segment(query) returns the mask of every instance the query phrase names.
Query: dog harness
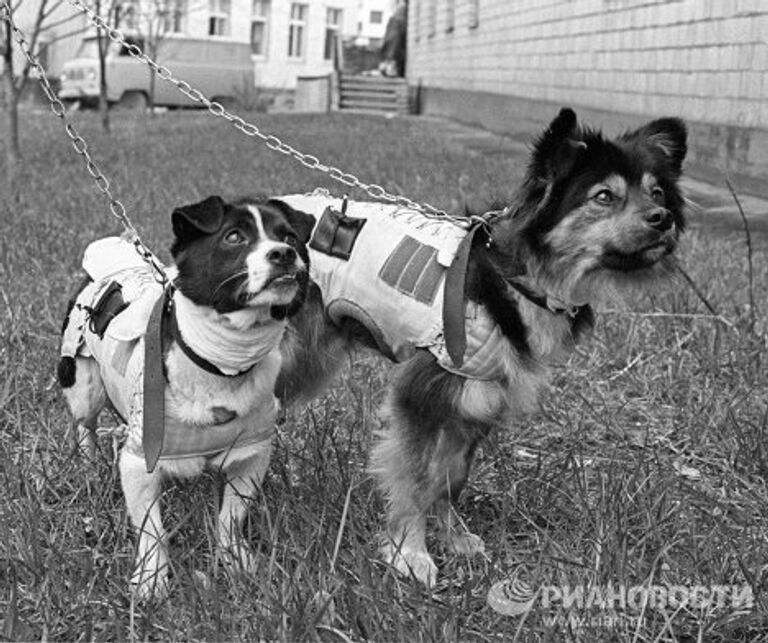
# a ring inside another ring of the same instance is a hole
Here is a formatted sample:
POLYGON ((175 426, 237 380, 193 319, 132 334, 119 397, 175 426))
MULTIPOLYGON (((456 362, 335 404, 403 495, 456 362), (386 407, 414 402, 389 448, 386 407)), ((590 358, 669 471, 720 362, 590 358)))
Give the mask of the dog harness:
POLYGON ((317 219, 309 245, 311 277, 321 289, 326 315, 339 326, 348 318, 362 324, 375 339, 381 351, 395 362, 406 361, 419 348, 429 350, 444 369, 472 379, 487 380, 500 378, 504 372, 503 333, 484 306, 468 300, 464 313, 466 345, 460 367, 455 364, 446 346, 443 310, 447 270, 455 260, 468 231, 446 221, 426 217, 419 212, 396 205, 368 202, 349 202, 344 214, 341 200, 321 194, 283 196, 279 198, 295 209, 312 214, 317 219))
MULTIPOLYGON (((84 256, 83 267, 92 280, 78 295, 63 333, 61 355, 71 357, 93 357, 98 363, 109 400, 128 427, 127 449, 142 458, 145 454, 142 445, 144 402, 144 346, 148 323, 154 307, 163 294, 163 287, 156 282, 150 269, 136 253, 131 244, 122 238, 112 237, 89 244, 84 256)), ((210 409, 213 422, 203 425, 194 424, 173 416, 165 405, 165 429, 159 459, 170 459, 214 456, 242 446, 262 442, 271 438, 278 408, 274 396, 268 395, 244 416, 219 406, 210 409)), ((264 355, 279 348, 280 335, 271 334, 260 349, 264 355)), ((163 380, 166 402, 173 393, 168 382, 163 380)))

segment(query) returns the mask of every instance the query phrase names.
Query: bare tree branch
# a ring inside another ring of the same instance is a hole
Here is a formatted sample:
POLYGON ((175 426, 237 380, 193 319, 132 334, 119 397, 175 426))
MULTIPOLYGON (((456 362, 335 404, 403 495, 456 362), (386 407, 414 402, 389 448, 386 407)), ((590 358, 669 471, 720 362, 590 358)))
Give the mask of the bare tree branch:
POLYGON ((756 325, 757 311, 754 294, 753 246, 749 223, 744 211, 740 200, 731 182, 729 177, 726 177, 726 184, 737 206, 738 211, 742 220, 744 229, 747 249, 748 271, 748 281, 749 313, 750 315, 749 328, 750 333, 754 331, 756 325))
POLYGON ((47 31, 58 27, 68 23, 76 19, 82 17, 77 13, 72 13, 72 14, 52 22, 46 22, 44 26, 43 25, 43 30, 47 31))
POLYGON ((45 43, 49 45, 72 36, 75 36, 87 32, 89 27, 87 26, 81 27, 83 28, 62 33, 54 37, 47 40, 45 43))
MULTIPOLYGON (((45 18, 45 11, 49 0, 40 0, 40 3, 32 31, 29 37, 29 50, 33 55, 37 55, 37 44, 39 40, 42 25, 45 18)), ((25 87, 31 70, 32 64, 28 60, 24 65, 16 81, 15 81, 18 93, 21 93, 25 87)))
POLYGON ((50 5, 48 10, 45 12, 44 19, 46 19, 54 12, 63 4, 63 0, 55 0, 52 5, 50 5))

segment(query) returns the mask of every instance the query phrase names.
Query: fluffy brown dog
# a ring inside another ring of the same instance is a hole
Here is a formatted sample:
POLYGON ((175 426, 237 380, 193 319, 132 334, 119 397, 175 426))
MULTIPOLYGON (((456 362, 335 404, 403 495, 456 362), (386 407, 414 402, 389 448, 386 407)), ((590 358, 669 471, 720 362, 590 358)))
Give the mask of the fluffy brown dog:
POLYGON ((283 343, 283 366, 276 394, 285 400, 312 397, 343 363, 346 353, 359 344, 376 348, 394 360, 404 362, 393 378, 384 410, 385 426, 373 447, 370 468, 388 502, 387 537, 381 552, 400 572, 411 573, 428 586, 435 582, 437 569, 425 545, 426 516, 436 510, 443 538, 449 550, 467 555, 483 551, 482 538, 461 529, 450 505, 465 484, 478 442, 513 413, 529 411, 547 377, 549 364, 564 357, 593 322, 591 304, 662 276, 684 227, 683 200, 677 185, 686 151, 686 129, 682 120, 662 118, 612 140, 578 125, 574 112, 564 108, 535 143, 528 170, 515 203, 488 220, 473 238, 467 266, 464 295, 466 347, 458 360, 448 354, 442 309, 446 268, 458 253, 453 225, 435 222, 393 206, 349 203, 349 215, 364 218, 328 217, 327 206, 338 208, 338 201, 319 197, 279 197, 291 205, 318 218, 309 249, 313 283, 305 306, 294 319, 283 343), (365 220, 365 209, 380 209, 365 220))

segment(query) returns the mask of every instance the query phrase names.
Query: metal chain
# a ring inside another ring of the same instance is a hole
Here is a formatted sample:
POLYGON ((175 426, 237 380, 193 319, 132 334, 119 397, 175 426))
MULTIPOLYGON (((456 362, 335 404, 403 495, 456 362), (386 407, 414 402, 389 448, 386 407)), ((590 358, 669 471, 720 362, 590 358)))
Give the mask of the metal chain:
POLYGON ((467 228, 472 224, 467 218, 454 216, 427 203, 419 203, 405 196, 389 193, 380 185, 364 182, 354 175, 331 165, 323 164, 315 155, 303 153, 274 135, 262 132, 257 126, 226 110, 221 103, 211 100, 200 91, 185 81, 176 78, 168 67, 159 64, 151 58, 136 44, 127 42, 122 32, 112 27, 81 0, 68 0, 70 4, 85 14, 95 26, 102 29, 112 41, 121 45, 134 58, 147 65, 163 80, 172 84, 183 94, 193 101, 203 105, 213 115, 224 119, 237 129, 247 136, 260 139, 269 149, 293 158, 309 169, 324 173, 343 185, 361 189, 374 199, 396 204, 419 212, 428 217, 448 220, 460 227, 467 228))
POLYGON ((148 264, 158 282, 164 285, 168 282, 168 278, 160 262, 143 242, 128 216, 124 205, 113 195, 109 181, 92 158, 86 142, 78 132, 66 115, 66 108, 54 91, 47 78, 44 70, 38 59, 33 53, 22 31, 16 26, 8 0, 0 0, 0 19, 7 22, 21 51, 38 76, 39 82, 50 104, 51 110, 60 119, 76 153, 82 157, 86 168, 100 192, 108 198, 110 213, 119 220, 128 234, 129 239, 142 259, 148 264))

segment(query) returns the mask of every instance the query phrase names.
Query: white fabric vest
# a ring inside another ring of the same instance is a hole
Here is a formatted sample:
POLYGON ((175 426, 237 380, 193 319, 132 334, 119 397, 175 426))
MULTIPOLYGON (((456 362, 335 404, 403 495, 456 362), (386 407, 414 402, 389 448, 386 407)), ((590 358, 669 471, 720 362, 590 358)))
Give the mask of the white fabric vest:
MULTIPOLYGON (((162 286, 156 282, 151 271, 138 255, 131 244, 122 238, 112 237, 93 242, 86 250, 82 266, 93 280, 78 296, 62 338, 61 356, 93 357, 98 363, 109 400, 128 425, 128 449, 142 457, 144 337, 153 306, 162 293, 162 286), (92 308, 113 280, 121 285, 123 299, 130 305, 112 320, 101 339, 90 329, 88 308, 92 308)), ((237 447, 266 440, 273 435, 277 408, 274 396, 267 396, 246 414, 221 424, 203 426, 186 423, 169 414, 170 405, 166 386, 166 411, 164 444, 160 459, 173 459, 215 455, 237 447)))
MULTIPOLYGON (((507 340, 484 306, 468 301, 465 314, 467 345, 462 366, 457 369, 447 352, 443 335, 443 293, 446 269, 450 266, 467 231, 445 220, 429 218, 418 212, 398 205, 348 201, 346 216, 366 220, 347 260, 310 248, 310 274, 321 290, 326 313, 335 324, 348 316, 363 324, 378 342, 383 352, 398 362, 410 358, 418 347, 426 349, 434 354, 442 368, 472 379, 490 380, 501 377, 504 372, 500 343, 507 340)), ((280 196, 281 200, 298 210, 311 214, 317 219, 316 233, 323 214, 328 206, 340 213, 343 200, 322 194, 280 196)))

